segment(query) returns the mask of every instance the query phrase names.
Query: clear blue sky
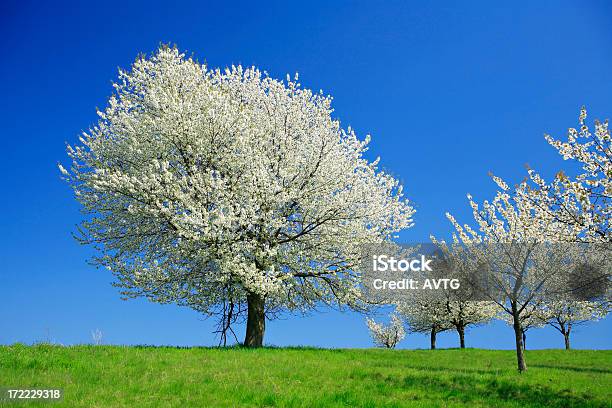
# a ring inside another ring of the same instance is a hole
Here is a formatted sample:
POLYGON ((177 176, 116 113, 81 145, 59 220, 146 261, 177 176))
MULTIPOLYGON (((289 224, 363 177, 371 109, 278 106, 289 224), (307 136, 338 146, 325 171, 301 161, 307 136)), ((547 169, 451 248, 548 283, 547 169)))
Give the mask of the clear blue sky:
MULTIPOLYGON (((587 105, 591 117, 612 117, 612 6, 605 2, 495 2, 386 2, 384 7, 370 2, 312 2, 307 6, 298 2, 231 2, 197 2, 180 4, 172 2, 94 2, 39 4, 35 2, 7 0, 0 3, 0 117, 2 197, 0 201, 0 343, 31 342, 51 337, 64 344, 90 342, 90 330, 100 327, 109 343, 200 345, 217 344, 211 332, 214 323, 187 309, 149 303, 143 300, 121 301, 109 273, 86 264, 92 249, 79 246, 70 236, 81 216, 69 188, 61 182, 55 163, 66 160, 64 142, 72 142, 96 120, 95 106, 104 106, 118 67, 128 67, 139 52, 152 52, 160 42, 172 42, 213 66, 252 63, 278 77, 298 71, 303 85, 334 95, 337 116, 361 134, 372 133, 371 156, 381 155, 383 165, 403 181, 407 194, 417 206, 416 226, 401 235, 402 241, 416 242, 426 240, 431 232, 445 238, 451 229, 443 214, 450 209, 461 221, 470 221, 465 194, 470 191, 479 201, 492 197, 495 187, 486 174, 490 170, 512 182, 522 179, 526 162, 549 177, 564 164, 542 137, 544 131, 562 137, 568 127, 576 125, 580 105, 587 105)), ((370 341, 362 316, 327 311, 304 318, 297 316, 269 323, 266 342, 278 345, 300 344, 336 347, 369 347, 370 341)), ((470 331, 467 338, 468 347, 513 348, 512 329, 498 323, 470 331)), ((611 318, 578 330, 573 341, 576 347, 611 348, 612 324, 611 318)), ((529 334, 528 348, 562 347, 562 338, 549 328, 529 334)), ((426 337, 413 335, 403 342, 403 347, 427 347, 426 337)), ((440 338, 441 347, 457 346, 454 333, 440 338)))

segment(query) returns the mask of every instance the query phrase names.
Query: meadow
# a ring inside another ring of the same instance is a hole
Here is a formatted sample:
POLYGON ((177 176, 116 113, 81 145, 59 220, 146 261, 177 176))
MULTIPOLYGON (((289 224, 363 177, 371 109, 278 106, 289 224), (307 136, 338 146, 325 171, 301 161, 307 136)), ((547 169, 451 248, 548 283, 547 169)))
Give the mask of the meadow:
MULTIPOLYGON (((278 348, 247 349, 243 348, 189 348, 130 346, 87 346, 17 345, 0 346, 0 386, 19 388, 64 388, 64 398, 50 407, 214 407, 218 406, 279 407, 606 407, 612 407, 612 350, 527 350, 528 371, 522 374, 517 373, 515 351, 471 349, 421 350, 278 348)), ((11 403, 1 406, 50 406, 45 402, 11 403)))

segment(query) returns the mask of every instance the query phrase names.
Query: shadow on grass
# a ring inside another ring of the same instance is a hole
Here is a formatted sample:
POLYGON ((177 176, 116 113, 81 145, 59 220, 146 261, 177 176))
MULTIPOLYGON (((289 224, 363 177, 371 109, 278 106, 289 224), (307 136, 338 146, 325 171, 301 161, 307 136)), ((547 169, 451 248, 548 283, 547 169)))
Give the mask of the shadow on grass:
POLYGON ((403 368, 427 372, 455 373, 456 374, 471 375, 475 374, 482 375, 495 375, 499 373, 506 372, 518 373, 516 367, 513 366, 501 367, 495 369, 491 368, 487 369, 471 368, 470 367, 458 368, 442 366, 418 366, 407 364, 403 368))
POLYGON ((593 373, 602 374, 612 374, 612 370, 603 368, 580 367, 568 366, 557 365, 535 364, 531 364, 530 367, 550 369, 565 370, 577 372, 593 373))
POLYGON ((364 373, 357 376, 376 384, 382 383, 393 389, 405 389, 422 390, 428 394, 438 394, 446 400, 469 404, 483 401, 492 406, 497 406, 507 402, 526 407, 609 407, 607 402, 599 400, 594 400, 592 396, 583 393, 579 394, 568 389, 558 390, 542 385, 531 385, 514 383, 492 379, 482 379, 469 375, 452 374, 446 378, 438 376, 426 375, 426 369, 423 369, 424 374, 411 374, 395 377, 378 373, 364 373))
POLYGON ((310 352, 314 351, 322 353, 343 354, 352 352, 352 349, 333 349, 320 347, 306 346, 281 346, 267 345, 260 347, 247 347, 240 344, 235 344, 228 346, 181 346, 151 345, 141 344, 143 345, 123 346, 90 346, 88 347, 97 348, 103 347, 148 350, 190 350, 222 352, 234 352, 259 354, 263 353, 267 355, 273 355, 277 353, 284 353, 288 351, 297 352, 301 351, 306 352, 310 352))

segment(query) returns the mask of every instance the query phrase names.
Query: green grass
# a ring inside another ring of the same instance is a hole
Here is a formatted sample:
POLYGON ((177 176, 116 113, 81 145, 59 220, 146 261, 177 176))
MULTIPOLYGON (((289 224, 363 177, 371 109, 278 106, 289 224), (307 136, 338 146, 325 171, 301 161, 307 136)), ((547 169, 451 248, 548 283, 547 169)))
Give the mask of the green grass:
MULTIPOLYGON (((0 386, 31 388, 60 387, 64 389, 64 401, 46 406, 61 407, 190 407, 240 406, 323 407, 457 407, 612 407, 612 351, 564 350, 527 351, 528 372, 521 374, 516 373, 514 351, 472 350, 380 350, 288 348, 242 349, 94 346, 65 347, 44 345, 26 346, 18 345, 0 347, 0 386)), ((49 403, 6 403, 5 406, 44 405, 49 403)))

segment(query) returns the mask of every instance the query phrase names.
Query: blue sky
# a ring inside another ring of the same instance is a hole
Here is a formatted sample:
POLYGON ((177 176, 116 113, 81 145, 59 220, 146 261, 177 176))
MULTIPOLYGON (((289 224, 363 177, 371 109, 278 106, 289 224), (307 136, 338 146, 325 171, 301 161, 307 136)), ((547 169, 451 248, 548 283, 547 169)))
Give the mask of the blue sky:
MULTIPOLYGON (((494 186, 487 175, 490 170, 512 182, 523 179, 525 162, 549 177, 565 164, 542 138, 544 131, 562 137, 568 127, 576 125, 580 105, 587 105, 591 119, 612 116, 610 97, 612 89, 612 6, 605 2, 449 2, 384 2, 312 2, 308 5, 291 2, 233 2, 228 7, 221 2, 61 3, 42 5, 35 2, 9 0, 0 3, 0 117, 2 197, 0 204, 0 343, 29 342, 51 338, 65 344, 91 341, 90 330, 100 327, 109 343, 200 345, 217 344, 212 332, 213 322, 187 309, 139 300, 121 301, 109 273, 87 265, 92 249, 79 246, 70 236, 81 216, 69 188, 61 181, 55 164, 66 160, 65 143, 73 141, 96 120, 95 106, 104 106, 119 67, 128 67, 139 52, 152 52, 160 42, 172 42, 213 66, 255 65, 278 77, 298 71, 302 85, 334 95, 336 117, 362 135, 372 134, 371 156, 381 156, 384 167, 400 178, 417 208, 415 227, 401 234, 402 242, 425 241, 431 232, 444 238, 452 231, 443 214, 450 210, 462 221, 471 221, 465 194, 470 191, 479 202, 494 195, 494 186)), ((269 323, 265 341, 278 345, 298 344, 337 347, 368 347, 371 343, 361 315, 329 311, 305 317, 291 316, 269 323)), ((499 322, 469 332, 468 347, 513 348, 512 330, 499 322)), ((582 348, 610 348, 612 332, 611 318, 576 330, 573 345, 582 348)), ((562 338, 550 328, 529 333, 528 348, 562 347, 562 338)), ((402 347, 428 347, 427 337, 411 334, 402 347)), ((442 348, 458 344, 454 334, 443 334, 439 342, 442 348)))

